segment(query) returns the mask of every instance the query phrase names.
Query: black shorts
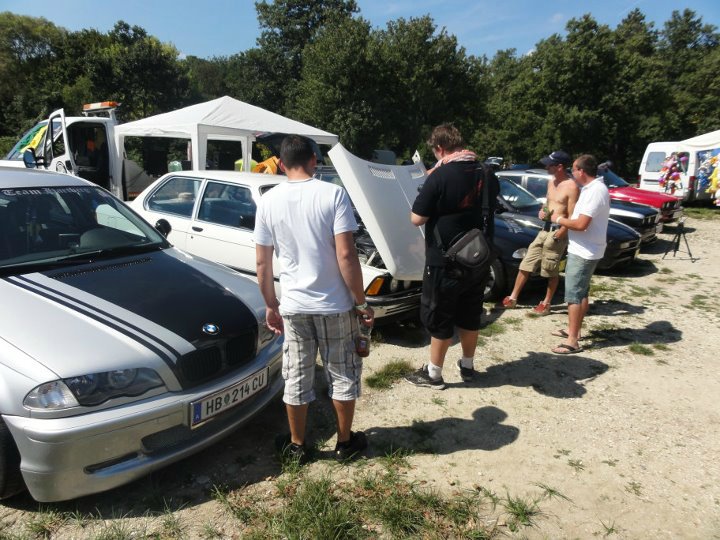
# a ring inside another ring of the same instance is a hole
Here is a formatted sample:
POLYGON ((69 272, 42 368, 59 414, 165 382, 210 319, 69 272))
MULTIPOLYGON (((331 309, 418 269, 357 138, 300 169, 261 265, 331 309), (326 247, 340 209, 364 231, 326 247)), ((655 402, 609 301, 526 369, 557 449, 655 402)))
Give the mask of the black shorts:
POLYGON ((444 267, 430 266, 425 266, 422 291, 420 317, 423 324, 434 338, 441 339, 448 339, 453 337, 455 327, 472 331, 480 329, 481 323, 481 316, 483 312, 483 302, 484 292, 488 277, 488 269, 470 270, 449 265, 444 267))

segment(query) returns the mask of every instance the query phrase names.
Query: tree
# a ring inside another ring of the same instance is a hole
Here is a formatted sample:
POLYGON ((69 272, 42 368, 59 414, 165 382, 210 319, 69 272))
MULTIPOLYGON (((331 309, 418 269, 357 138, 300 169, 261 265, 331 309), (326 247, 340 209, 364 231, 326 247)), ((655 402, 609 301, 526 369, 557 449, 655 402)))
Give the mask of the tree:
POLYGON ((703 23, 701 18, 691 10, 685 9, 682 13, 673 10, 671 19, 665 23, 660 35, 659 49, 672 90, 673 100, 672 118, 669 123, 670 130, 674 135, 673 139, 684 139, 714 129, 720 129, 720 113, 716 106, 720 93, 716 80, 718 64, 718 45, 720 37, 715 26, 703 23))
POLYGON ((361 19, 339 18, 318 31, 313 42, 305 47, 303 54, 303 66, 301 79, 298 85, 297 97, 291 110, 294 117, 337 134, 345 146, 356 154, 368 156, 376 146, 380 136, 381 122, 375 108, 380 101, 379 93, 385 91, 376 84, 379 77, 377 66, 370 52, 371 35, 369 23, 361 19))

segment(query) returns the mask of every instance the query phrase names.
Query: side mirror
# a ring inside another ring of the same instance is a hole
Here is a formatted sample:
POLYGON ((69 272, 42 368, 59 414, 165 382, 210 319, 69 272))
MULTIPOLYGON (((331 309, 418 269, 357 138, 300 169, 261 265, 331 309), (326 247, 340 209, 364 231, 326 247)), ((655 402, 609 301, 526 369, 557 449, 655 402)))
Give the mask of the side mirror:
POLYGON ((165 219, 161 218, 155 224, 155 229, 162 234, 165 238, 171 233, 172 228, 169 222, 165 219))
POLYGON ((34 148, 27 148, 23 153, 23 162, 27 168, 37 168, 38 165, 35 153, 34 148))

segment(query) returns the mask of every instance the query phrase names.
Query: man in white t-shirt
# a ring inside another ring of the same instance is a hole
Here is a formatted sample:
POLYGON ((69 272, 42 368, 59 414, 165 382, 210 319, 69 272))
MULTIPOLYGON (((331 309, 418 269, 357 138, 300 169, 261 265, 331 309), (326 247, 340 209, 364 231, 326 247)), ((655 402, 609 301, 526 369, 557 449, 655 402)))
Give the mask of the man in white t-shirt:
POLYGON ((552 334, 566 339, 551 351, 557 354, 571 354, 583 351, 579 343, 582 322, 589 306, 588 292, 592 275, 600 259, 604 256, 610 207, 609 192, 602 178, 597 176, 597 161, 593 156, 586 154, 577 158, 573 164, 572 175, 581 188, 580 195, 570 218, 559 216, 551 218, 558 224, 567 228, 569 232, 568 256, 565 272, 565 300, 568 305, 569 322, 567 330, 561 329, 552 334))
POLYGON ((308 405, 314 398, 314 370, 318 351, 322 360, 337 421, 337 442, 334 456, 341 461, 355 457, 368 446, 364 432, 351 432, 356 400, 360 393, 362 360, 355 350, 359 316, 370 327, 375 316, 365 299, 361 270, 353 238, 357 225, 347 193, 341 187, 313 178, 317 160, 311 142, 302 136, 290 135, 283 140, 280 153, 280 164, 288 179, 263 195, 258 206, 255 233, 258 282, 266 304, 266 325, 276 333, 285 333, 282 374, 285 380, 284 400, 291 434, 277 438, 278 451, 302 463, 310 459, 304 443, 308 405), (276 298, 274 286, 273 254, 278 255, 281 301, 276 298))

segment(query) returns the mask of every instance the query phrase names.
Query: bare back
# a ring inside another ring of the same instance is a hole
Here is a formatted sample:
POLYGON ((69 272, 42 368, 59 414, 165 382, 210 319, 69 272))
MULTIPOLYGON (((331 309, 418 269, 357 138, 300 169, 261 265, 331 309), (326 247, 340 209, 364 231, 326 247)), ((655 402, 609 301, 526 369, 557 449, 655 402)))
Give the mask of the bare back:
POLYGON ((560 180, 555 177, 548 182, 546 199, 549 210, 553 212, 555 216, 569 217, 571 215, 579 196, 579 189, 575 181, 571 178, 566 176, 564 179, 560 180))

